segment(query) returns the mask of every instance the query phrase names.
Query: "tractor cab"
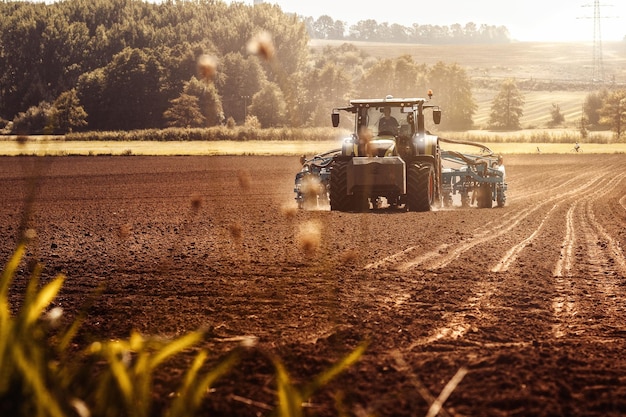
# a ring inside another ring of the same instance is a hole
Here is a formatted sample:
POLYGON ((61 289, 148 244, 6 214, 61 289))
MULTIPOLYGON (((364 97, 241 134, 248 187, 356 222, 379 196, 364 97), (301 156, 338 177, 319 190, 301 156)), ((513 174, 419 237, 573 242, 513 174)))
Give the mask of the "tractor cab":
POLYGON ((354 119, 355 125, 354 132, 350 138, 344 142, 343 155, 376 157, 403 156, 413 151, 411 145, 418 134, 425 135, 423 110, 428 107, 433 108, 433 122, 439 124, 441 112, 438 107, 426 105, 427 100, 416 98, 395 98, 390 95, 383 99, 363 99, 351 100, 349 107, 333 109, 332 122, 336 128, 339 124, 339 111, 345 111, 355 114, 354 119))

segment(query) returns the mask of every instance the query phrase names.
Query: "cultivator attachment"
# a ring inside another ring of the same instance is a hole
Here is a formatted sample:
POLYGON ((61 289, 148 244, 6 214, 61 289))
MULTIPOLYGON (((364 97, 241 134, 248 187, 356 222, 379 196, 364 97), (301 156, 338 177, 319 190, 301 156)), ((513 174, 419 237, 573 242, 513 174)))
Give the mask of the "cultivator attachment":
POLYGON ((496 155, 486 146, 472 142, 457 141, 440 137, 438 142, 457 146, 461 149, 471 149, 467 151, 441 150, 441 165, 442 193, 444 206, 453 206, 453 196, 459 195, 462 208, 475 204, 480 208, 492 208, 494 200, 499 208, 505 206, 507 185, 505 181, 505 170, 501 156, 496 155), (475 148, 479 151, 475 153, 469 152, 475 148))
POLYGON ((310 209, 329 205, 330 171, 330 167, 334 156, 341 153, 341 149, 337 149, 317 155, 307 160, 305 156, 301 157, 302 169, 296 174, 294 192, 297 194, 295 198, 299 208, 306 208, 310 209))

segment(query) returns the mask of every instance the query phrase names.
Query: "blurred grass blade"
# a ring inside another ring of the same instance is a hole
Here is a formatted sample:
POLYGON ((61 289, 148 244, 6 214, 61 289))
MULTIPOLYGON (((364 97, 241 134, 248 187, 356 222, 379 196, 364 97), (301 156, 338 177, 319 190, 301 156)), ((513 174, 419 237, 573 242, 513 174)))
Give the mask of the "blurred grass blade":
POLYGON ((156 353, 155 357, 152 359, 151 364, 153 368, 157 366, 169 357, 174 355, 192 346, 197 343, 201 340, 203 336, 203 332, 192 332, 180 338, 169 343, 156 353))
POLYGON ((27 312, 25 324, 30 325, 36 321, 42 314, 45 309, 54 299, 62 286, 65 279, 65 275, 60 275, 45 286, 39 291, 30 305, 26 306, 27 312))
POLYGON ((358 361, 365 351, 369 343, 363 343, 354 350, 330 368, 319 375, 310 383, 305 388, 303 392, 303 398, 307 399, 320 388, 327 384, 339 374, 358 361))
POLYGON ((45 385, 45 379, 41 373, 41 368, 46 366, 45 364, 37 363, 31 358, 31 360, 27 359, 28 356, 23 350, 21 345, 17 344, 14 347, 12 356, 15 361, 17 367, 20 369, 27 386, 33 391, 34 396, 33 403, 41 410, 45 410, 45 412, 40 411, 39 415, 43 415, 53 417, 65 417, 59 405, 52 394, 48 391, 45 385))
POLYGON ((124 362, 124 353, 125 348, 121 345, 121 342, 112 342, 107 349, 107 353, 110 370, 114 377, 125 401, 130 405, 133 395, 133 386, 131 378, 127 370, 126 364, 124 362))
POLYGON ((14 253, 11 258, 7 263, 5 268, 3 271, 0 282, 0 315, 5 313, 9 314, 8 301, 8 290, 17 269, 25 251, 25 245, 18 245, 14 253))
POLYGON ((208 355, 205 351, 199 352, 187 373, 183 384, 178 395, 167 414, 168 417, 187 416, 196 415, 196 412, 208 390, 218 379, 229 371, 239 359, 238 353, 233 353, 218 363, 217 366, 200 379, 199 372, 208 355))
POLYGON ((275 370, 276 368, 278 405, 278 417, 302 417, 302 396, 291 383, 289 376, 283 365, 278 360, 274 360, 275 370))

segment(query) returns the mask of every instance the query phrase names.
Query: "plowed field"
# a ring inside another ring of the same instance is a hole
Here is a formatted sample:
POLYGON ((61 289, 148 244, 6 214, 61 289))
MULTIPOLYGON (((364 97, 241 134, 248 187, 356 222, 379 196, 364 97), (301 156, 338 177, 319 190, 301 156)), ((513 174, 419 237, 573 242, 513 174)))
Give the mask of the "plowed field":
MULTIPOLYGON (((370 342, 362 359, 309 399, 304 412, 311 415, 424 416, 433 400, 459 371, 467 372, 446 401, 440 415, 475 416, 617 416, 626 414, 626 155, 548 155, 506 156, 508 200, 504 209, 453 208, 425 213, 299 211, 293 209, 293 177, 299 169, 298 157, 104 157, 0 158, 1 197, 0 214, 0 253, 4 262, 13 250, 25 207, 30 213, 26 223, 37 232, 28 257, 43 261, 46 280, 63 271, 68 278, 55 305, 63 307, 68 320, 84 307, 89 315, 76 341, 83 345, 95 339, 127 338, 133 328, 147 335, 175 337, 200 328, 208 329, 204 346, 213 354, 212 362, 239 344, 243 336, 254 336, 257 342, 207 396, 203 415, 270 415, 276 402, 274 369, 270 357, 280 357, 294 382, 305 384, 364 341, 370 342), (101 292, 92 303, 86 302, 99 287, 101 292), (34 199, 29 207, 29 189, 34 190, 34 199)), ((167 403, 194 355, 189 352, 166 364, 156 375, 157 405, 167 403)), ((12 300, 18 305, 28 274, 25 266, 13 289, 12 300)))

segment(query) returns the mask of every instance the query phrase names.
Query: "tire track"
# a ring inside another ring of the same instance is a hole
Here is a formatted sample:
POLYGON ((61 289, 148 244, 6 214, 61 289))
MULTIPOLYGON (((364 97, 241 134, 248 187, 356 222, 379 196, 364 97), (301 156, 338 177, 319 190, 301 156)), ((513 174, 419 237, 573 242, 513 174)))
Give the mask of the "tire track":
MULTIPOLYGON (((509 212, 499 218, 485 224, 480 231, 470 239, 457 244, 443 244, 434 250, 419 255, 413 258, 405 259, 420 248, 413 246, 369 264, 363 268, 368 269, 384 267, 404 272, 416 267, 421 266, 431 270, 445 267, 476 246, 489 242, 511 231, 523 221, 528 218, 548 204, 554 204, 568 197, 577 195, 593 185, 604 174, 604 169, 595 172, 591 176, 587 173, 582 173, 562 183, 557 189, 566 188, 575 183, 580 184, 576 188, 560 193, 553 193, 551 197, 542 201, 535 205, 528 207, 517 212, 509 212)), ((546 193, 545 188, 519 197, 527 200, 546 193)))
MULTIPOLYGON (((519 255, 525 247, 535 240, 543 228, 544 224, 550 219, 557 206, 567 203, 563 200, 553 206, 530 236, 520 242, 511 248, 499 262, 490 270, 493 272, 502 272, 508 270, 511 264, 516 261, 519 255)), ((605 184, 601 184, 601 188, 597 188, 590 194, 586 195, 585 200, 588 204, 599 199, 613 190, 621 181, 625 174, 620 175, 622 176, 615 177, 605 184)), ((568 241, 568 234, 573 235, 573 211, 568 211, 566 226, 566 236, 564 241, 561 245, 562 248, 570 247, 569 254, 569 258, 566 258, 564 262, 571 267, 573 261, 571 247, 574 243, 568 241)), ((614 251, 616 245, 614 240, 605 233, 605 240, 609 241, 614 251)), ((564 254, 562 250, 560 259, 555 268, 555 273, 561 273, 559 263, 563 258, 564 254)), ((593 223, 599 226, 598 222, 594 219, 593 223)))
POLYGON ((490 312, 493 308, 489 300, 499 295, 495 287, 489 282, 483 280, 476 283, 473 290, 473 295, 469 297, 463 305, 463 311, 444 314, 444 324, 432 330, 428 336, 414 340, 407 348, 408 351, 420 346, 428 345, 444 339, 457 339, 462 337, 474 327, 467 319, 467 315, 465 311, 471 310, 484 321, 492 321, 496 319, 490 312))
MULTIPOLYGON (((567 213, 566 220, 566 236, 563 244, 562 255, 556 267, 555 290, 557 294, 552 303, 551 307, 554 312, 555 320, 552 330, 553 337, 562 338, 572 331, 568 325, 578 314, 578 304, 572 290, 571 280, 561 276, 565 270, 568 276, 574 262, 573 254, 576 237, 575 214, 579 205, 579 200, 570 203, 571 199, 578 198, 581 193, 586 194, 588 203, 595 201, 611 191, 622 179, 624 175, 598 187, 602 177, 599 172, 576 188, 557 194, 532 208, 523 210, 517 215, 510 216, 509 223, 499 229, 496 226, 476 236, 472 241, 455 247, 451 254, 429 265, 440 267, 446 266, 466 251, 477 245, 500 236, 516 227, 521 221, 535 214, 542 207, 552 203, 552 206, 544 216, 540 223, 529 236, 510 248, 497 265, 492 268, 492 272, 505 272, 518 257, 522 250, 541 234, 545 225, 557 214, 557 209, 565 204, 572 204, 567 213), (586 193, 590 189, 594 189, 593 194, 586 193)), ((428 336, 414 341, 408 348, 410 350, 416 347, 430 344, 446 339, 457 339, 462 337, 472 329, 473 324, 469 322, 463 312, 457 312, 446 315, 444 324, 432 330, 428 336)), ((497 310, 502 297, 494 288, 483 279, 473 285, 472 291, 474 295, 468 298, 467 307, 484 312, 497 310)), ((398 269, 405 270, 421 264, 428 264, 428 260, 442 251, 436 250, 422 255, 401 265, 398 269)), ((492 313, 481 314, 481 323, 495 320, 492 313)), ((563 187, 578 181, 581 177, 564 182, 563 187)))
POLYGON ((571 275, 572 265, 574 260, 573 257, 573 252, 576 236, 573 217, 579 202, 575 202, 569 209, 566 216, 566 230, 565 237, 561 246, 562 247, 560 257, 555 267, 553 274, 556 277, 562 277, 564 273, 568 276, 571 275))
POLYGON ((608 234, 597 220, 594 213, 594 205, 618 186, 626 174, 621 174, 582 200, 577 201, 569 208, 566 218, 566 229, 560 257, 554 269, 556 296, 552 305, 554 317, 553 334, 555 338, 563 338, 572 333, 577 336, 587 331, 589 327, 587 316, 597 316, 598 309, 609 319, 607 324, 604 319, 600 326, 604 328, 619 327, 610 321, 622 318, 624 314, 620 301, 624 299, 624 292, 621 287, 621 277, 626 276, 626 266, 623 253, 619 247, 619 243, 608 234), (585 255, 573 253, 577 246, 585 255), (579 260, 587 259, 585 269, 579 260), (602 307, 598 308, 599 303, 602 307))
POLYGON ((508 233, 521 224, 521 222, 532 217, 545 206, 578 195, 594 185, 598 180, 598 176, 593 175, 592 178, 575 188, 559 194, 555 194, 551 197, 533 206, 521 210, 511 215, 507 222, 503 222, 501 218, 493 227, 486 229, 479 233, 469 240, 459 244, 451 249, 446 255, 433 259, 429 259, 422 263, 412 261, 404 264, 398 269, 405 270, 419 265, 423 265, 428 269, 438 269, 446 267, 468 251, 479 245, 487 243, 508 233))
POLYGON ((593 204, 612 191, 618 186, 626 174, 621 174, 599 188, 585 198, 574 203, 570 208, 566 217, 566 230, 564 239, 561 245, 561 256, 554 269, 554 276, 562 276, 564 269, 569 276, 576 263, 575 254, 573 250, 576 240, 574 229, 578 229, 583 232, 582 236, 586 241, 588 256, 591 263, 600 263, 607 265, 599 271, 592 271, 593 273, 614 272, 626 276, 626 260, 618 242, 608 234, 597 220, 594 213, 593 204), (578 203, 584 204, 584 211, 577 216, 575 214, 580 208, 578 203), (599 241, 605 249, 601 251, 596 250, 599 241), (575 222, 576 218, 580 219, 575 222))
MULTIPOLYGON (((571 325, 579 315, 582 307, 577 301, 582 295, 578 289, 573 289, 571 276, 574 271, 576 242, 579 237, 577 230, 581 208, 581 202, 589 207, 603 196, 613 190, 626 175, 622 174, 603 185, 604 180, 614 167, 605 167, 567 179, 552 189, 538 189, 517 197, 521 200, 530 200, 546 195, 550 196, 515 212, 509 211, 502 216, 487 223, 471 239, 453 244, 443 244, 427 252, 414 255, 420 248, 413 246, 373 263, 366 265, 366 269, 385 267, 394 271, 407 271, 419 266, 426 270, 432 270, 444 268, 475 247, 499 238, 519 227, 529 220, 540 221, 528 236, 513 245, 491 270, 497 273, 506 272, 519 257, 522 252, 532 241, 541 237, 548 223, 554 219, 564 205, 569 205, 565 221, 565 235, 562 245, 561 255, 554 269, 554 286, 556 295, 546 308, 554 312, 554 324, 549 327, 552 336, 561 338, 578 331, 576 327, 571 325), (541 219, 536 218, 538 213, 543 213, 541 219)), ((443 322, 431 330, 428 335, 415 340, 407 347, 409 351, 420 346, 462 338, 476 329, 498 321, 499 311, 508 309, 504 303, 505 296, 500 288, 503 284, 495 284, 488 274, 470 284, 467 299, 457 311, 445 313, 442 318, 443 322), (468 315, 468 310, 478 313, 468 315)), ((606 232, 599 232, 615 254, 619 248, 606 232)), ((593 213, 591 208, 588 223, 593 224, 600 230, 602 226, 593 218, 593 213)), ((515 343, 528 344, 532 342, 523 340, 515 343)), ((508 276, 504 275, 504 282, 510 282, 508 276)), ((610 293, 612 286, 602 291, 610 293)))

